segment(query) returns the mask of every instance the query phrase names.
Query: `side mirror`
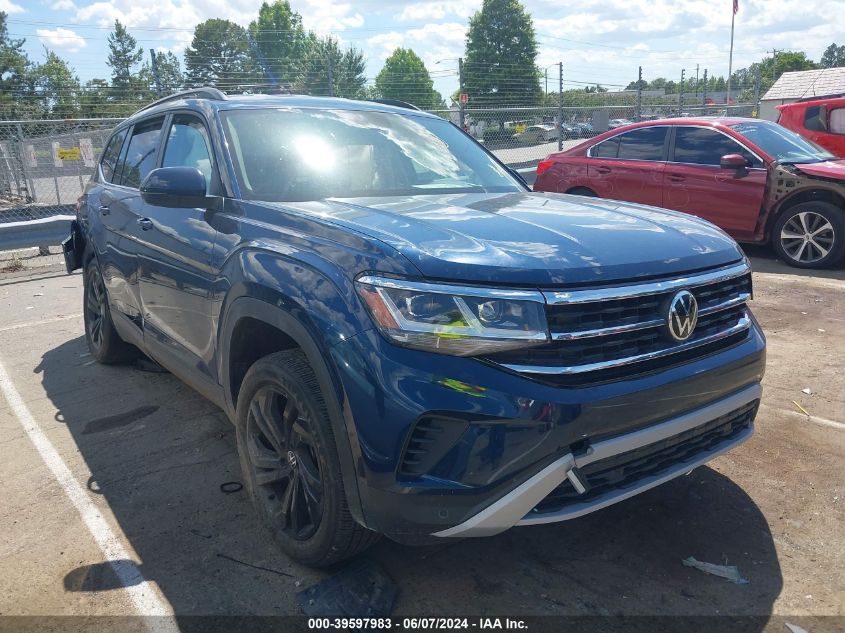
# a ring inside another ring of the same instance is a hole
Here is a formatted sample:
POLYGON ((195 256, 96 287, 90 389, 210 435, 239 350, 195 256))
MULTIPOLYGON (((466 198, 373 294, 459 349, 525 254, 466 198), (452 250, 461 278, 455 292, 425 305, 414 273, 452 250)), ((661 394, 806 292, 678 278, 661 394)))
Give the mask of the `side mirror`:
POLYGON ((148 204, 161 207, 184 208, 206 208, 208 204, 205 177, 200 170, 194 167, 163 167, 151 171, 141 184, 140 189, 143 200, 148 204))
POLYGON ((741 170, 746 169, 749 164, 746 158, 738 154, 729 154, 721 157, 720 162, 721 169, 741 170))

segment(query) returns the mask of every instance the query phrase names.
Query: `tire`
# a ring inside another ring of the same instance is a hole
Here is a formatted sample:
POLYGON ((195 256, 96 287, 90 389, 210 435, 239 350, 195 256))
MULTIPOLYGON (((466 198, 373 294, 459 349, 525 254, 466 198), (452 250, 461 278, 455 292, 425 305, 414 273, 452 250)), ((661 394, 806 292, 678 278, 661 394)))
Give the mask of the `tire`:
POLYGON ((770 237, 773 248, 778 257, 791 266, 800 268, 815 269, 831 267, 841 260, 845 252, 845 211, 828 202, 803 202, 791 207, 782 212, 773 225, 770 237))
POLYGON ((284 552, 293 559, 303 564, 316 567, 329 566, 359 553, 378 540, 379 535, 361 526, 352 518, 347 504, 339 459, 328 413, 314 373, 301 349, 276 352, 260 359, 248 370, 239 393, 236 417, 236 431, 239 456, 247 490, 261 521, 284 552))
POLYGON ((585 187, 577 187, 565 192, 568 194, 573 195, 577 195, 585 197, 598 197, 595 191, 585 187))
POLYGON ((90 353, 97 362, 105 364, 112 364, 128 362, 135 359, 138 355, 138 349, 132 345, 122 340, 114 327, 111 317, 107 294, 100 269, 96 259, 92 258, 85 268, 84 283, 83 313, 86 339, 90 353))

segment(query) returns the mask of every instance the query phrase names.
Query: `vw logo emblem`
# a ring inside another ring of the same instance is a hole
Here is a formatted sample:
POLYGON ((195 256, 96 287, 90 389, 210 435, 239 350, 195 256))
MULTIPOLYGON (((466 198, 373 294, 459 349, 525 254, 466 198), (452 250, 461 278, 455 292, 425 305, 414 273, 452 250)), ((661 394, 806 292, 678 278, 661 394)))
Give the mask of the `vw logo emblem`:
POLYGON ((684 341, 690 338, 694 331, 697 324, 698 316, 698 305, 695 296, 687 290, 681 290, 674 295, 670 301, 668 312, 668 331, 671 337, 677 341, 684 341))
POLYGON ((287 454, 287 459, 289 464, 291 468, 296 468, 297 464, 297 459, 295 453, 292 451, 288 451, 287 454))

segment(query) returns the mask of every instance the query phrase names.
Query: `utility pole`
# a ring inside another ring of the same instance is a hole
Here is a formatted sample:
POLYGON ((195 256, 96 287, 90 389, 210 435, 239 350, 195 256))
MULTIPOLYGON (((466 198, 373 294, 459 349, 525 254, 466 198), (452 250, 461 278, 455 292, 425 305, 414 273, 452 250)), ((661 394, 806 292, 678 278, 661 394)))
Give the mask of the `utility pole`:
POLYGON ((702 107, 705 108, 704 114, 707 114, 706 108, 706 104, 708 83, 708 73, 707 69, 704 70, 703 81, 702 107))
POLYGON ((678 115, 681 116, 683 104, 684 78, 685 80, 685 69, 682 69, 680 82, 679 89, 678 115))
POLYGON ((330 97, 334 97, 333 74, 332 60, 330 56, 327 59, 328 91, 330 97))
POLYGON ((760 94, 761 82, 761 70, 758 65, 755 75, 754 92, 754 116, 759 117, 760 94))
POLYGON ((544 69, 545 77, 545 87, 544 94, 547 93, 548 93, 548 67, 544 69))
POLYGON ((462 95, 465 94, 463 63, 463 58, 459 58, 458 61, 459 83, 459 114, 460 126, 462 130, 466 130, 465 107, 463 102, 462 95))
POLYGON ((150 48, 149 51, 151 59, 151 67, 155 82, 157 95, 161 98, 163 96, 161 82, 158 69, 156 55, 154 49, 150 48))
POLYGON ((642 118, 642 66, 639 66, 638 74, 637 91, 637 101, 636 120, 639 122, 642 118))
POLYGON ((696 64, 696 74, 695 95, 695 99, 697 100, 699 88, 699 64, 696 64))
POLYGON ((558 63, 559 67, 559 94, 558 117, 559 124, 558 133, 558 151, 562 151, 563 137, 563 67, 562 61, 558 63))
POLYGON ((783 50, 773 48, 772 51, 766 51, 772 53, 773 58, 772 69, 772 82, 774 83, 776 79, 776 57, 779 52, 783 52, 783 50))

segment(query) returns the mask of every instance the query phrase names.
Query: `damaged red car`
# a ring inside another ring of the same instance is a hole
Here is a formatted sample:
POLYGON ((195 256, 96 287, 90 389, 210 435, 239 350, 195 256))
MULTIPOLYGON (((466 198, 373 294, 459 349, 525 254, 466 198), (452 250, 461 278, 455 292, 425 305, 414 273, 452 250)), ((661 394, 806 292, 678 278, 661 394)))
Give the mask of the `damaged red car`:
POLYGON ((612 130, 566 151, 551 155, 538 164, 535 190, 614 199, 677 210, 707 219, 743 243, 769 243, 779 257, 790 265, 805 268, 823 268, 833 266, 845 256, 845 161, 796 133, 774 123, 752 118, 675 118, 639 123, 612 130))

